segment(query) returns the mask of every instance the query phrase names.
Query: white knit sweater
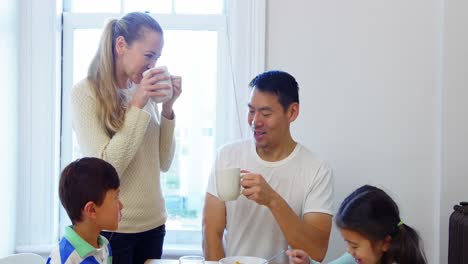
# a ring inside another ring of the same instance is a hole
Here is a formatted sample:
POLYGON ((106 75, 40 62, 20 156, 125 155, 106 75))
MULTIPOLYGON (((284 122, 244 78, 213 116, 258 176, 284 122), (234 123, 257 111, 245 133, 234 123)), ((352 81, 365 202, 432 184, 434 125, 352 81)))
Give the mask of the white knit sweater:
POLYGON ((165 223, 167 216, 160 184, 160 171, 167 171, 171 165, 175 148, 174 135, 175 120, 169 120, 160 116, 156 104, 151 101, 142 109, 131 107, 126 113, 124 125, 116 134, 110 138, 106 132, 104 124, 99 118, 97 112, 97 103, 94 92, 89 82, 85 79, 76 84, 73 89, 71 97, 72 113, 72 123, 81 152, 85 156, 97 157, 105 160, 113 165, 116 169, 121 181, 120 192, 120 198, 123 204, 122 217, 117 232, 134 233, 146 231, 157 227, 165 223))

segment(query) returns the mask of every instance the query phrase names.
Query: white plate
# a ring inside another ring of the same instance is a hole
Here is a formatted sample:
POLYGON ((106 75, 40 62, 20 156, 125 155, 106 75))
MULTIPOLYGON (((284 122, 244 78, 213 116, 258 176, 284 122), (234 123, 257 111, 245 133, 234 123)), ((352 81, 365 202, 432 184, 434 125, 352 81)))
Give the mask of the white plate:
POLYGON ((236 264, 236 261, 240 263, 241 264, 262 264, 267 261, 265 259, 257 257, 245 256, 230 256, 232 257, 227 257, 219 260, 219 263, 222 264, 236 264))

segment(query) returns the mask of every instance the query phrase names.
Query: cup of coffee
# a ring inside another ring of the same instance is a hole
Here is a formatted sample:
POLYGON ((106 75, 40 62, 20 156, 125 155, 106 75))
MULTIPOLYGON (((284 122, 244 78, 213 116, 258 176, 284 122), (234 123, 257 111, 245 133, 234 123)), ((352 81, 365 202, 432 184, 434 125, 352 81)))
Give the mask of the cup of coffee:
MULTIPOLYGON (((166 84, 170 86, 170 89, 164 89, 157 92, 164 94, 163 96, 155 96, 151 98, 154 102, 158 103, 162 103, 167 101, 171 99, 173 95, 173 90, 171 78, 168 79, 159 81, 156 83, 161 84, 166 84)), ((166 66, 159 66, 154 68, 146 70, 142 75, 145 76, 152 70, 155 69, 163 69, 165 74, 169 76, 171 75, 168 71, 166 66)))
POLYGON ((217 187, 218 198, 223 201, 232 201, 237 199, 240 195, 241 191, 241 187, 240 183, 241 177, 240 168, 224 168, 215 170, 216 183, 217 187))

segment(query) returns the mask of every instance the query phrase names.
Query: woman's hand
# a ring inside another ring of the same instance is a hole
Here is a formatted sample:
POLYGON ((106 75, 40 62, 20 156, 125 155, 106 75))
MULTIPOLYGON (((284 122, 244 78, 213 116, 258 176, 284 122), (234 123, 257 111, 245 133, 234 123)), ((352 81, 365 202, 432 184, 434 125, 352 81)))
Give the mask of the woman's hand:
POLYGON ((291 249, 286 252, 286 253, 289 257, 290 264, 309 264, 309 256, 305 251, 298 249, 291 249))
POLYGON ((169 85, 162 82, 161 81, 171 78, 168 74, 165 74, 164 69, 153 69, 144 75, 140 83, 138 84, 137 89, 130 102, 130 105, 137 107, 141 109, 146 105, 150 97, 157 96, 165 96, 164 90, 170 89, 169 85))
POLYGON ((165 118, 169 119, 173 119, 174 118, 173 109, 173 105, 180 95, 181 95, 182 91, 182 77, 178 76, 171 75, 171 78, 173 90, 173 95, 171 99, 166 102, 163 103, 162 108, 162 114, 165 118))

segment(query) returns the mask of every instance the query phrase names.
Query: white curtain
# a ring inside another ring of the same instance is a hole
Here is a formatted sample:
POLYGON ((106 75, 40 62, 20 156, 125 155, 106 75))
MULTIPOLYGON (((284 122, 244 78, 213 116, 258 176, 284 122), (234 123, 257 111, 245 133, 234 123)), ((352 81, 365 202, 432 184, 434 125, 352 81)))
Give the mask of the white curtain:
POLYGON ((216 138, 216 146, 218 147, 226 143, 237 139, 250 137, 250 130, 247 121, 247 106, 249 95, 249 91, 248 84, 253 77, 265 70, 265 50, 266 0, 229 0, 227 3, 227 12, 226 31, 228 42, 226 44, 228 51, 228 58, 226 58, 227 70, 231 75, 224 79, 228 82, 220 85, 228 85, 227 94, 218 95, 218 104, 222 105, 223 109, 229 109, 231 110, 218 111, 218 116, 216 138))

